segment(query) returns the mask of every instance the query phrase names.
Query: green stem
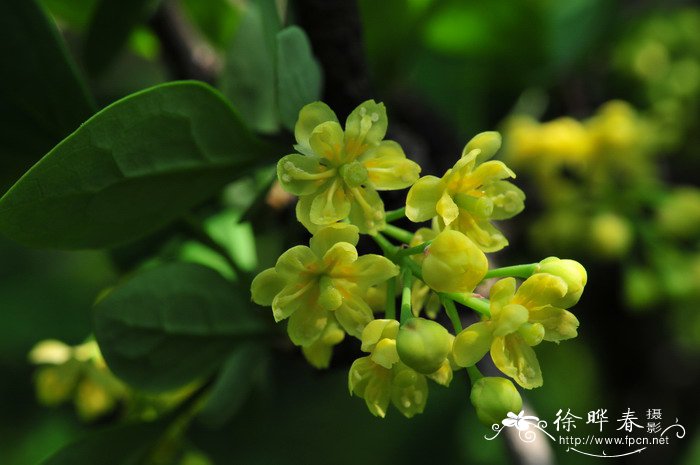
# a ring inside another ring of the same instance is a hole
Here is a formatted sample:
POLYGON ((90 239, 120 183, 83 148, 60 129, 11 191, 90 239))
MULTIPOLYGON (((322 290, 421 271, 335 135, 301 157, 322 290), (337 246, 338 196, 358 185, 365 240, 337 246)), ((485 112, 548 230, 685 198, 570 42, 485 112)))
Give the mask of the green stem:
POLYGON ((396 310, 395 306, 396 300, 395 292, 396 284, 396 280, 394 276, 387 281, 386 299, 385 312, 385 319, 396 319, 396 310))
POLYGON ((424 253, 426 248, 433 242, 432 241, 428 241, 416 246, 400 250, 397 254, 397 258, 399 259, 403 257, 413 255, 420 254, 424 253))
POLYGON ((450 319, 456 334, 458 334, 463 330, 459 315, 455 306, 454 301, 445 296, 441 296, 440 299, 445 309, 447 314, 450 319))
POLYGON ((398 209, 387 212, 386 211, 386 216, 385 218, 386 222, 390 222, 398 220, 405 217, 405 207, 403 207, 398 209))
POLYGON ((487 317, 491 317, 490 310, 490 304, 488 300, 465 294, 455 293, 440 293, 440 295, 450 299, 460 304, 468 307, 480 314, 487 317))
POLYGON ((477 381, 484 376, 483 375, 480 371, 475 365, 466 368, 468 375, 469 376, 471 385, 473 386, 476 381, 477 381))
POLYGON ((412 233, 408 231, 390 224, 386 224, 382 230, 382 232, 389 236, 406 244, 410 243, 413 237, 412 233))
POLYGON ((394 245, 380 233, 371 236, 375 242, 379 245, 383 252, 387 257, 393 261, 395 261, 395 256, 397 252, 398 247, 394 245))
POLYGON ((421 266, 417 263, 408 257, 404 257, 400 264, 405 267, 410 269, 414 277, 415 277, 423 282, 422 271, 421 266))
POLYGON ((400 323, 403 324, 407 321, 412 317, 411 304, 411 290, 413 275, 409 268, 402 268, 402 287, 403 285, 402 293, 401 306, 400 319, 400 323))
POLYGON ((539 266, 539 263, 533 263, 529 264, 526 264, 510 266, 492 269, 487 272, 484 279, 499 277, 510 277, 527 278, 536 272, 539 266))

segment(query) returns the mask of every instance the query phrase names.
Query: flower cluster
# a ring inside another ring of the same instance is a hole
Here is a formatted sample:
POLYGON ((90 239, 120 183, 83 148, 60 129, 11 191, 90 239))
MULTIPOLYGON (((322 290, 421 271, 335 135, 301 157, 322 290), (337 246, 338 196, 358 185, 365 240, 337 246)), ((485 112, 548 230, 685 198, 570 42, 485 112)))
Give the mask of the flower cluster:
POLYGON ((388 124, 385 105, 369 100, 357 107, 347 118, 344 130, 340 125, 334 112, 325 104, 317 102, 305 106, 301 111, 295 128, 296 148, 299 153, 288 155, 281 159, 277 168, 279 182, 286 191, 299 196, 296 210, 299 221, 313 233, 323 226, 347 219, 364 233, 377 232, 384 225, 384 205, 377 191, 403 189, 413 184, 418 178, 420 167, 414 162, 407 159, 401 147, 396 142, 384 139, 388 124))
POLYGON ((298 197, 296 216, 312 235, 308 246, 296 246, 281 254, 274 267, 262 271, 251 283, 252 300, 261 305, 271 307, 275 321, 287 320, 287 333, 292 343, 300 347, 308 362, 318 368, 329 367, 334 346, 350 337, 358 339, 365 355, 354 362, 349 370, 349 392, 364 399, 371 414, 384 417, 390 404, 408 418, 424 411, 428 395, 428 380, 448 387, 455 371, 465 366, 473 384, 471 400, 481 421, 488 422, 522 407, 519 391, 507 377, 484 377, 475 365, 489 350, 495 366, 525 389, 542 385, 541 369, 532 348, 544 340, 558 342, 577 335, 578 320, 568 309, 579 300, 586 282, 586 272, 578 262, 551 257, 540 262, 489 270, 487 254, 503 249, 509 242, 493 222, 511 218, 523 210, 525 194, 510 181, 516 176, 502 161, 492 160, 502 145, 500 133, 482 132, 467 143, 458 162, 441 177, 419 175, 421 170, 395 142, 384 140, 388 125, 384 106, 371 100, 358 105, 341 128, 336 115, 322 102, 311 103, 301 110, 295 129, 298 153, 284 156, 276 166, 280 187, 298 197), (387 213, 377 191, 409 188, 404 207, 387 213), (357 245, 361 234, 367 234, 377 243, 383 255, 358 253, 357 245), (473 292, 489 275, 507 277, 492 286, 490 301, 473 292), (481 321, 463 330, 457 307, 471 309, 481 316, 481 321), (430 221, 432 225, 410 232, 391 223, 405 217, 415 223, 430 221), (453 333, 442 326, 441 309, 452 322, 453 333), (517 290, 515 277, 526 279, 517 290), (383 310, 383 319, 374 317, 383 310))

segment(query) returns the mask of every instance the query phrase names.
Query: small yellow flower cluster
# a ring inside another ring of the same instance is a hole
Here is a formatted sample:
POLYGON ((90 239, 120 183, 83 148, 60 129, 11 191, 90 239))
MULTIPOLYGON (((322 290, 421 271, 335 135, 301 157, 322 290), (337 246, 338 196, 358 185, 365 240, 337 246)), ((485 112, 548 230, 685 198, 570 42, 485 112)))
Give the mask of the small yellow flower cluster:
POLYGON ((69 346, 57 340, 46 340, 37 344, 29 354, 30 361, 40 366, 36 374, 35 382, 37 397, 42 404, 49 406, 59 405, 72 399, 79 416, 86 421, 94 420, 112 411, 127 394, 127 387, 111 374, 107 367, 94 340, 74 347, 69 346))
POLYGON ((500 133, 482 132, 467 143, 458 162, 441 177, 419 175, 421 167, 407 158, 398 143, 384 140, 388 123, 384 106, 371 100, 358 105, 341 128, 335 113, 319 101, 302 108, 295 130, 297 153, 283 157, 276 167, 281 188, 299 197, 296 209, 297 219, 313 234, 308 246, 295 246, 283 253, 274 266, 259 273, 251 284, 252 299, 260 305, 271 306, 275 321, 287 320, 288 339, 301 348, 306 359, 318 369, 330 366, 333 348, 349 335, 360 340, 364 356, 352 363, 348 379, 350 393, 363 398, 371 414, 384 417, 390 404, 408 418, 424 411, 428 395, 428 379, 447 387, 455 370, 466 366, 474 384, 471 399, 481 420, 486 421, 520 409, 522 401, 511 380, 482 376, 475 365, 489 350, 498 369, 527 389, 543 384, 540 368, 532 347, 544 340, 558 342, 575 336, 579 321, 567 309, 578 301, 586 281, 585 269, 575 261, 550 258, 538 263, 512 267, 515 274, 497 275, 527 278, 517 291, 514 277, 505 279, 494 285, 490 302, 472 293, 487 276, 490 268, 486 254, 503 249, 509 243, 493 222, 511 218, 524 210, 524 193, 509 181, 516 176, 502 161, 491 160, 501 147, 500 133), (405 208, 387 214, 377 191, 409 188, 405 208), (463 330, 454 302, 480 312, 482 321, 463 330), (383 255, 357 253, 360 234, 369 234, 382 249, 383 255), (432 221, 431 228, 421 227, 414 234, 390 224, 403 216, 414 222, 432 221), (442 307, 453 322, 456 337, 436 320, 442 307), (400 319, 396 319, 396 286, 401 287, 400 319), (374 313, 384 309, 384 318, 375 319, 374 313), (419 317, 422 308, 431 319, 419 317), (398 240, 400 245, 392 243, 388 237, 398 240))

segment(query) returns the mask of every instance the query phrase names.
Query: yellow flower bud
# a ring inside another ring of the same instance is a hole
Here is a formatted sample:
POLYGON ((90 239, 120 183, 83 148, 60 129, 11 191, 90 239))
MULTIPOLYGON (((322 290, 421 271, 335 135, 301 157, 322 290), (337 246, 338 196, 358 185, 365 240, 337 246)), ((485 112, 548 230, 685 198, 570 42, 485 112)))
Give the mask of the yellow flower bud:
POLYGON ((628 221, 621 217, 612 213, 605 213, 594 218, 590 226, 590 237, 593 250, 602 257, 607 258, 618 258, 626 254, 632 242, 632 232, 628 221))
POLYGON ((560 259, 556 257, 549 257, 539 262, 538 272, 551 274, 561 278, 567 283, 567 292, 565 296, 557 301, 551 302, 552 305, 563 308, 569 308, 578 302, 587 282, 587 274, 585 269, 579 262, 568 259, 560 259))
POLYGON ((488 262, 484 253, 468 237, 461 233, 453 230, 445 230, 436 237, 426 251, 427 254, 422 265, 423 281, 436 291, 441 292, 471 292, 483 278, 488 269, 488 262))
POLYGON ((511 381, 507 379, 499 377, 484 377, 476 381, 472 387, 470 399, 476 410, 477 416, 482 423, 488 426, 495 424, 500 424, 509 412, 520 412, 522 405, 522 400, 520 395, 511 381))
POLYGON ((401 326, 397 335, 396 346, 401 361, 409 367, 422 374, 431 374, 438 370, 446 359, 452 347, 452 337, 443 326, 436 322, 420 318, 412 318, 401 326))

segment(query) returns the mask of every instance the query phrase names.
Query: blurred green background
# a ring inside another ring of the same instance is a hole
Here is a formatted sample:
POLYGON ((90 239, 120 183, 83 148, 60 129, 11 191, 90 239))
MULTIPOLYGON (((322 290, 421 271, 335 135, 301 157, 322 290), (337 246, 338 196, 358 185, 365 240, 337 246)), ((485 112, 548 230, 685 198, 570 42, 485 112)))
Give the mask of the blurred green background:
MULTIPOLYGON (((524 394, 526 403, 542 418, 551 422, 559 408, 579 414, 607 407, 612 422, 624 410, 662 409, 667 424, 676 419, 687 428, 686 437, 618 463, 700 464, 700 431, 695 417, 700 413, 700 200, 698 185, 700 162, 700 8, 689 2, 581 0, 396 0, 326 1, 276 1, 287 22, 302 25, 325 74, 324 98, 342 117, 365 97, 385 101, 389 110, 390 132, 424 168, 424 174, 439 174, 453 163, 465 142, 478 131, 500 129, 504 133, 507 157, 524 150, 512 133, 514 117, 528 117, 532 134, 549 134, 554 142, 546 149, 557 168, 543 173, 526 160, 518 170, 518 183, 528 195, 525 212, 505 225, 511 245, 495 256, 498 264, 533 262, 550 255, 572 257, 587 266, 589 283, 576 311, 581 323, 578 339, 555 346, 550 344, 537 348, 545 379, 544 387, 524 394), (625 100, 631 110, 610 125, 613 136, 632 119, 639 126, 601 162, 591 155, 583 165, 567 162, 566 155, 588 141, 599 107, 612 100, 625 100), (548 132, 536 133, 542 123, 569 116, 579 123, 548 132)), ((384 421, 370 416, 360 399, 348 397, 345 374, 358 349, 348 340, 337 350, 330 370, 319 372, 308 366, 294 348, 284 345, 274 352, 263 381, 235 417, 216 430, 195 422, 188 436, 193 453, 183 463, 247 464, 298 463, 525 463, 506 442, 483 440, 490 430, 477 423, 468 399, 468 382, 462 371, 449 389, 432 388, 426 413, 408 421, 392 411, 384 421)), ((37 402, 28 351, 38 342, 51 337, 75 346, 91 334, 91 306, 101 289, 115 283, 129 256, 113 252, 60 252, 30 250, 1 239, 0 300, 6 321, 0 328, 0 464, 33 465, 84 433, 113 423, 114 415, 82 422, 70 404, 48 409, 37 402)), ((42 0, 42 4, 59 29, 100 107, 139 89, 175 78, 215 78, 225 90, 231 54, 245 46, 236 34, 249 5, 245 0, 180 0, 153 4, 139 17, 113 62, 104 63, 89 51, 90 23, 99 0, 42 0), (207 75, 198 76, 173 67, 169 39, 158 22, 164 5, 182 21, 207 75)), ((246 237, 256 244, 258 269, 271 265, 279 251, 305 237, 290 208, 275 209, 259 204, 246 237)), ((596 460, 566 452, 566 447, 555 446, 555 463, 589 463, 596 460)), ((388 199, 388 208, 400 207, 399 195, 388 199)), ((5 173, 4 183, 14 182, 17 173, 5 173)))

